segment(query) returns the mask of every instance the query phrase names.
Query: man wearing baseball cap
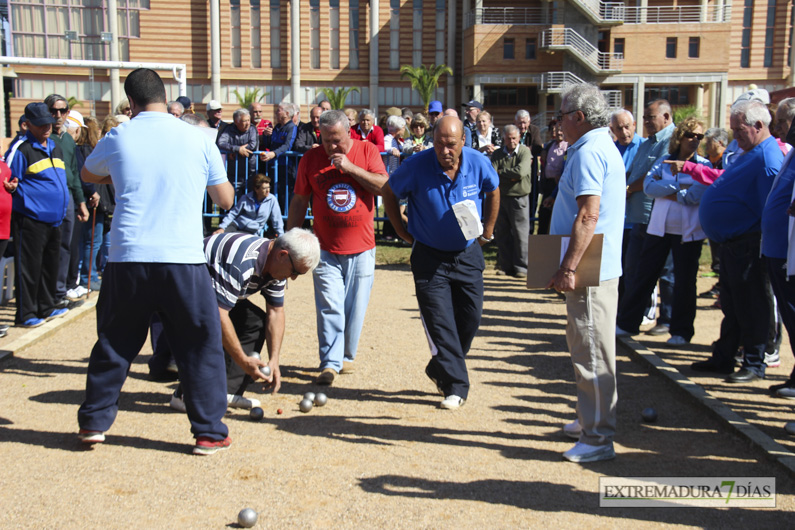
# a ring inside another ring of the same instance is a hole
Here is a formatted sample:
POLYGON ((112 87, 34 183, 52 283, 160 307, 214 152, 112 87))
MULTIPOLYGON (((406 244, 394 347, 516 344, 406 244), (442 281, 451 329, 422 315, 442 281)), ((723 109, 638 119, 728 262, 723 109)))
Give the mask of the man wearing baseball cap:
POLYGON ((223 108, 220 102, 216 100, 211 100, 206 106, 207 121, 211 127, 219 130, 219 133, 227 124, 222 119, 223 108))
POLYGON ((38 327, 48 320, 62 316, 68 312, 67 308, 56 309, 55 291, 58 272, 61 235, 61 226, 70 205, 69 192, 61 149, 50 137, 55 119, 44 102, 29 103, 24 110, 28 125, 28 132, 8 150, 4 157, 12 172, 9 184, 13 185, 12 230, 15 249, 15 265, 17 273, 17 301, 16 324, 23 327, 38 327))
POLYGON ((463 123, 465 127, 469 128, 473 135, 476 135, 476 123, 477 117, 482 110, 483 112, 483 105, 479 102, 475 100, 471 100, 468 102, 461 105, 465 108, 465 115, 463 123))

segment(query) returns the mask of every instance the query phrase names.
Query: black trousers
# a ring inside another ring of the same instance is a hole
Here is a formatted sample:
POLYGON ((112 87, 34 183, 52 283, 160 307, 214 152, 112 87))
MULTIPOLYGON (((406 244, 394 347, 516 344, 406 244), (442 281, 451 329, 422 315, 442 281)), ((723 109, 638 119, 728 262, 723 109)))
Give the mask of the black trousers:
POLYGON ((444 252, 415 241, 411 257, 411 264, 422 321, 426 331, 432 356, 426 371, 439 382, 445 396, 454 395, 466 399, 470 387, 465 359, 480 324, 483 302, 483 272, 485 265, 481 247, 476 243, 459 252, 444 252))
POLYGON ((32 318, 46 318, 55 308, 55 297, 61 239, 61 228, 37 221, 15 212, 12 216, 12 232, 15 248, 16 294, 17 304, 16 323, 20 324, 32 318))

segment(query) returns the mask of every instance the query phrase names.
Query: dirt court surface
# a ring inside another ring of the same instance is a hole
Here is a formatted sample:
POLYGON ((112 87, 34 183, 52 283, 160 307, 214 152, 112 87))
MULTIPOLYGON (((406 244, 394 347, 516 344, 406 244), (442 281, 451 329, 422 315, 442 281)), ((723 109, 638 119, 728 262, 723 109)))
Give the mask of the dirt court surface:
MULTIPOLYGON (((121 411, 104 444, 88 450, 76 441, 76 411, 84 396, 86 363, 96 334, 93 310, 0 365, 0 528, 234 528, 238 511, 249 506, 261 514, 256 528, 381 528, 652 527, 674 524, 708 527, 783 528, 791 524, 795 503, 795 483, 790 475, 684 394, 620 352, 617 453, 615 461, 578 465, 561 460, 561 453, 573 445, 560 431, 562 425, 574 419, 575 394, 572 369, 565 345, 565 305, 552 293, 526 290, 521 282, 487 273, 484 318, 468 358, 472 387, 468 403, 459 411, 438 410, 440 398, 423 371, 429 352, 416 307, 411 275, 406 267, 378 267, 354 374, 339 376, 328 392, 329 404, 303 415, 297 408, 301 396, 312 389, 318 361, 312 281, 306 277, 290 283, 286 301, 287 329, 282 356, 284 383, 279 395, 264 395, 259 387, 248 395, 262 400, 266 418, 254 424, 242 410, 226 415, 233 443, 230 449, 209 457, 191 456, 192 439, 187 419, 167 406, 174 384, 149 382, 146 361, 151 353, 148 343, 134 364, 120 400, 121 411), (776 477, 776 509, 706 508, 607 509, 598 507, 598 481, 601 476, 687 476, 776 477), (657 424, 642 423, 640 410, 653 405, 660 415, 657 424)), ((768 396, 766 387, 785 378, 793 366, 789 345, 782 349, 783 367, 770 370, 767 382, 729 387, 718 378, 693 375, 685 365, 708 354, 710 342, 716 338, 720 311, 707 309, 712 301, 702 300, 694 345, 678 349, 659 347, 663 339, 638 338, 791 450, 795 442, 783 432, 783 423, 795 420, 791 402, 768 396)), ((700 280, 699 292, 711 285, 711 280, 700 280)))

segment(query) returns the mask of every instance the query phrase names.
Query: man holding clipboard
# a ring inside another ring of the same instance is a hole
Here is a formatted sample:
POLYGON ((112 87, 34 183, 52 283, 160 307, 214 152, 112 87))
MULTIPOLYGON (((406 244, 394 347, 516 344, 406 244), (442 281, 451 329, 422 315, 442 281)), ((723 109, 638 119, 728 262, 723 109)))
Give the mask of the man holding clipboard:
POLYGON ((567 310, 567 343, 571 353, 577 387, 577 420, 565 426, 563 431, 569 436, 578 439, 578 443, 562 455, 571 462, 590 462, 615 458, 613 443, 616 426, 615 326, 618 296, 618 280, 621 275, 621 249, 625 204, 625 170, 622 157, 614 147, 607 127, 609 119, 608 106, 597 86, 584 83, 570 86, 563 91, 561 108, 557 120, 569 145, 566 166, 559 182, 559 193, 553 209, 550 233, 569 236, 568 247, 557 270, 549 281, 548 286, 566 294, 567 310), (594 234, 603 234, 601 261, 598 286, 581 286, 575 273, 588 247, 594 238, 594 234))

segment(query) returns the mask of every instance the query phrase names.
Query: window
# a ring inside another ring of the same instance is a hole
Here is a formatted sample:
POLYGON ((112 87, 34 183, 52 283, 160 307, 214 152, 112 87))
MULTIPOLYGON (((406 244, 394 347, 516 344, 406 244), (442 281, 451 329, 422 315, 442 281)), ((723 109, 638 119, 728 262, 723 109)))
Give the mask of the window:
MULTIPOLYGON (((10 31, 13 50, 7 54, 21 57, 64 59, 84 59, 105 60, 109 59, 109 45, 100 40, 100 34, 109 29, 106 2, 77 0, 60 0, 56 3, 51 0, 9 0, 8 4, 13 26, 10 31), (68 30, 77 31, 78 41, 67 41, 64 34, 68 30)), ((117 4, 120 60, 129 61, 129 39, 140 38, 140 11, 149 9, 149 0, 120 0, 117 4)))
POLYGON ((616 38, 614 41, 614 45, 613 50, 615 54, 621 54, 623 57, 625 54, 625 39, 623 38, 616 38))
POLYGON ((675 37, 668 37, 666 40, 666 58, 677 58, 677 43, 678 39, 675 37))
POLYGON ((390 0, 390 69, 397 70, 400 68, 400 43, 399 39, 400 31, 400 22, 399 18, 400 0, 390 0))
POLYGON ((349 7, 350 12, 349 21, 350 38, 349 47, 349 67, 352 69, 359 69, 359 17, 360 15, 359 0, 350 0, 349 7))
POLYGON ((498 87, 483 87, 483 101, 484 107, 505 106, 512 106, 533 107, 538 105, 538 92, 536 86, 519 87, 515 86, 507 87, 502 86, 498 87))
POLYGON ((700 37, 689 37, 688 54, 688 58, 696 58, 700 57, 700 37))
POLYGON ((310 0, 309 26, 310 34, 310 68, 315 69, 320 69, 320 0, 310 0))
POLYGON ((260 0, 250 0, 251 35, 251 64, 252 68, 261 68, 261 25, 260 0))
POLYGON ((773 66, 773 51, 775 32, 775 22, 776 0, 768 0, 766 23, 765 43, 764 54, 764 66, 769 67, 773 66))
MULTIPOLYGON (((686 86, 675 86, 653 87, 646 88, 644 92, 644 101, 652 101, 656 99, 666 99, 673 105, 685 105, 690 104, 690 87, 685 85, 686 86)), ((630 104, 625 101, 625 104, 630 104)))
POLYGON ((790 33, 790 39, 788 44, 787 59, 787 65, 791 66, 792 51, 793 41, 795 41, 795 4, 794 2, 791 10, 789 27, 790 33))
POLYGON ((413 44, 412 63, 414 67, 418 67, 422 65, 422 49, 423 31, 422 27, 423 23, 422 0, 413 0, 413 44))
POLYGON ((526 59, 531 59, 533 60, 537 58, 537 42, 536 38, 527 38, 525 42, 525 55, 526 59))
POLYGON ((515 55, 514 49, 515 47, 515 40, 512 38, 505 38, 503 41, 503 59, 514 59, 515 55))
POLYGON ((240 0, 230 0, 230 36, 231 66, 237 68, 241 67, 241 41, 240 0))
POLYGON ((744 68, 750 67, 750 56, 751 34, 751 30, 753 14, 753 0, 745 0, 743 12, 743 26, 741 40, 741 49, 740 66, 744 68))
POLYGON ((340 9, 339 0, 329 0, 329 26, 330 30, 329 43, 329 67, 332 69, 340 69, 340 9))
POLYGON ((270 0, 270 35, 271 39, 270 43, 271 47, 271 68, 281 68, 281 28, 280 5, 280 0, 270 0))
POLYGON ((446 34, 445 30, 446 26, 445 15, 445 0, 436 0, 436 42, 435 65, 445 64, 445 52, 446 48, 445 43, 446 34))

